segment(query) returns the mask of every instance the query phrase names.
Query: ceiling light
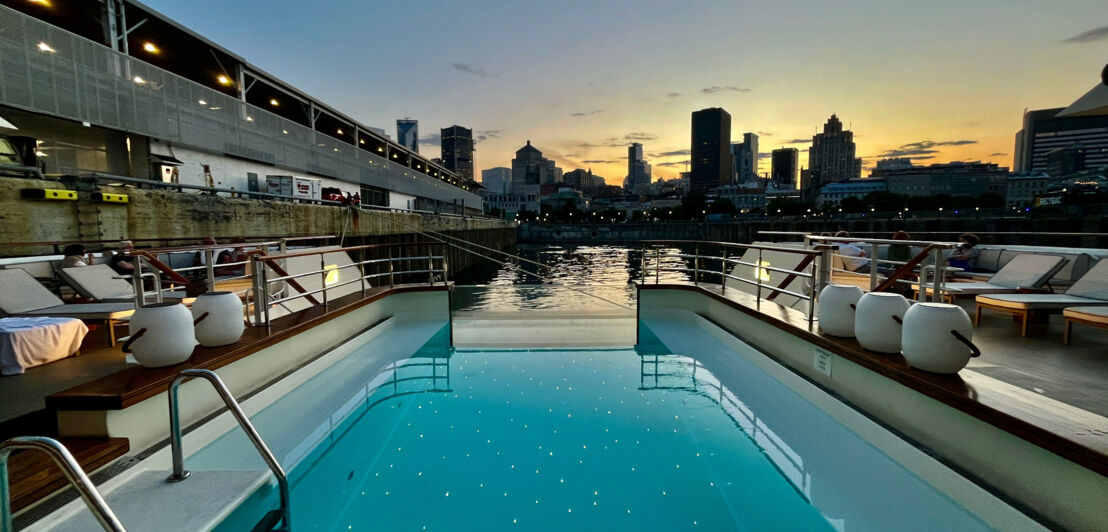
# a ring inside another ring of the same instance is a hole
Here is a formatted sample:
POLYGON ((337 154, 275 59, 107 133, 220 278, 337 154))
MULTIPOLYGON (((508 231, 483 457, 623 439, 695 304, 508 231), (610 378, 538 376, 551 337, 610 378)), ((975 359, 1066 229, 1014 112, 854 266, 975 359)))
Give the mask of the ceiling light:
POLYGON ((132 80, 137 84, 144 84, 147 82, 140 76, 136 76, 132 80))
POLYGON ((146 52, 155 54, 160 51, 158 47, 151 42, 148 41, 143 43, 142 47, 146 52))
POLYGON ((246 121, 253 122, 254 120, 251 116, 247 116, 246 119, 246 121))
POLYGON ((288 131, 286 130, 282 130, 282 133, 287 135, 288 133, 288 131))
POLYGON ((269 101, 270 105, 275 107, 279 106, 279 101, 276 99, 275 98, 271 98, 269 101))
POLYGON ((231 82, 230 78, 225 75, 221 75, 223 74, 217 76, 217 81, 222 85, 229 85, 232 83, 231 82))
POLYGON ((51 53, 53 53, 57 51, 51 47, 51 46, 44 42, 39 42, 37 46, 37 48, 41 51, 51 53))
POLYGON ((198 104, 203 105, 207 105, 207 104, 206 100, 202 99, 200 99, 199 101, 198 99, 198 104))
POLYGON ((365 144, 365 140, 363 139, 359 139, 359 143, 364 145, 365 144))
POLYGON ((222 108, 218 106, 213 106, 209 108, 212 110, 221 110, 222 108))
POLYGON ((343 132, 341 128, 337 128, 337 134, 343 134, 343 132))
POLYGON ((45 7, 51 7, 51 3, 47 0, 30 0, 31 3, 37 4, 41 5, 45 7))

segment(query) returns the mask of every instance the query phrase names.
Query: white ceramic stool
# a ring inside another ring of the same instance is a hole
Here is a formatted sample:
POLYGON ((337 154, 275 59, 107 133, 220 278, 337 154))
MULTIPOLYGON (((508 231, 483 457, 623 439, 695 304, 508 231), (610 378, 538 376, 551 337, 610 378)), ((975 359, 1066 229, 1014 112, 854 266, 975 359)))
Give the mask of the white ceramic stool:
POLYGON ((855 325, 855 336, 862 347, 868 350, 884 353, 900 353, 902 320, 910 304, 902 295, 892 293, 876 292, 871 292, 862 296, 856 306, 855 325))
POLYGON ((206 347, 223 346, 237 342, 244 332, 245 327, 243 305, 238 296, 230 291, 204 293, 199 295, 191 308, 191 312, 194 319, 196 339, 200 345, 206 347))
POLYGON ((125 352, 133 354, 137 362, 143 366, 153 368, 178 364, 188 359, 197 343, 194 334, 193 318, 188 309, 180 303, 156 303, 137 308, 130 321, 129 327, 130 337, 121 349, 125 352))
POLYGON ((858 287, 853 285, 833 284, 828 284, 820 293, 818 301, 818 317, 820 329, 826 334, 841 337, 855 337, 855 309, 858 302, 865 293, 858 287))
POLYGON ((937 303, 919 303, 910 307, 904 316, 902 339, 902 353, 910 365, 921 370, 938 373, 956 373, 966 366, 970 358, 980 356, 980 350, 972 343, 973 327, 970 318, 962 308, 956 305, 937 303))

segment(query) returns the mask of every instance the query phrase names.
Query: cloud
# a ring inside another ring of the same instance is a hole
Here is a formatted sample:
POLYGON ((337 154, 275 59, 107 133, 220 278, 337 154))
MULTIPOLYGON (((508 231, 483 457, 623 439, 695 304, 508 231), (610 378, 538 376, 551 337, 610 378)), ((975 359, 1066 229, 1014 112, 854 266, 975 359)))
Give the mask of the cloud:
POLYGON ((747 88, 742 88, 734 86, 714 86, 701 89, 701 92, 705 94, 712 94, 720 92, 750 92, 751 89, 747 88))
POLYGON ((957 146, 973 144, 977 144, 979 142, 975 140, 960 140, 935 142, 935 141, 927 140, 923 141, 911 143, 900 146, 900 149, 930 149, 936 146, 957 146))
POLYGON ((616 160, 583 160, 582 163, 589 164, 611 164, 620 162, 622 161, 616 160))
POLYGON ((772 153, 759 153, 758 155, 758 159, 768 159, 772 157, 772 153))
POLYGON ((683 167, 689 163, 689 160, 682 161, 670 162, 659 163, 653 166, 668 167, 683 167))
POLYGON ((667 94, 668 99, 669 98, 675 98, 680 97, 683 95, 681 93, 677 92, 671 92, 667 94))
POLYGON ((994 153, 990 154, 991 157, 996 156, 1006 156, 1009 154, 1001 152, 996 152, 998 153, 994 153))
POLYGON ((782 142, 785 144, 798 144, 809 143, 813 140, 810 138, 795 138, 790 140, 782 142))
POLYGON ((500 129, 495 129, 493 130, 489 130, 475 131, 475 135, 474 140, 478 142, 484 141, 490 138, 497 138, 506 130, 500 129))
POLYGON ((678 149, 680 150, 675 150, 650 154, 650 157, 655 158, 659 158, 679 156, 686 156, 690 155, 690 149, 678 149))
POLYGON ((577 112, 571 113, 570 117, 582 117, 599 114, 604 112, 604 109, 596 109, 591 111, 583 112, 577 112))
POLYGON ((909 157, 922 159, 923 158, 932 158, 930 157, 923 157, 930 154, 938 153, 940 150, 928 149, 896 149, 894 150, 889 150, 879 155, 878 158, 892 158, 909 157))
POLYGON ((1061 42, 1070 43, 1087 43, 1099 41, 1108 40, 1108 26, 1101 26, 1103 27, 1094 28, 1064 40, 1061 42))
POLYGON ((474 65, 461 62, 451 63, 450 67, 459 72, 472 75, 479 77, 494 77, 497 75, 489 72, 482 68, 474 65))
POLYGON ((624 139, 628 141, 647 141, 656 140, 657 136, 642 132, 633 132, 624 136, 624 139))
POLYGON ((769 137, 769 136, 773 136, 773 134, 772 132, 760 131, 755 132, 760 136, 769 137))
POLYGON ((441 145, 441 133, 432 133, 428 135, 420 138, 419 137, 418 143, 422 145, 441 145))

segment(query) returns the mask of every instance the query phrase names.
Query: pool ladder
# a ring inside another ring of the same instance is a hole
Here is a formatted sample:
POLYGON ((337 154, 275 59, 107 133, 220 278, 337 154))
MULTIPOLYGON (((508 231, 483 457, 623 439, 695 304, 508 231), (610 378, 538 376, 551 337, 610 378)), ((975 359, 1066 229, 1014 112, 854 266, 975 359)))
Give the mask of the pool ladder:
POLYGON ((202 378, 211 384, 244 431, 277 479, 280 493, 281 507, 276 514, 270 513, 262 520, 275 525, 280 522, 280 527, 266 526, 266 530, 277 528, 281 530, 291 530, 289 510, 289 485, 286 474, 280 464, 266 445, 227 387, 216 373, 202 369, 187 369, 180 372, 170 385, 168 389, 173 470, 167 481, 173 483, 182 481, 188 478, 191 473, 183 468, 182 435, 178 404, 178 387, 185 380, 191 378, 202 378))
POLYGON ((114 514, 79 464, 66 447, 56 440, 45 437, 28 436, 12 438, 0 444, 0 530, 5 532, 13 530, 8 477, 7 462, 12 450, 35 450, 43 452, 52 458, 65 475, 69 483, 73 485, 104 530, 111 532, 126 532, 122 524, 114 514))

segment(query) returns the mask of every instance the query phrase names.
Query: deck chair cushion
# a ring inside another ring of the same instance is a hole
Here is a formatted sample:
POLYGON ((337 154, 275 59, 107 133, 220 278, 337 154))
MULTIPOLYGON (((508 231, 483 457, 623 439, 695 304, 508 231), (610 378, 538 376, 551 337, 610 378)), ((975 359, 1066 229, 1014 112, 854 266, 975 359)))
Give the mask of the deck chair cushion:
POLYGON ((1061 256, 1029 254, 1020 254, 1013 258, 988 280, 988 284, 1009 288, 1038 288, 1044 285, 1059 270, 1063 267, 1067 260, 1061 256))
POLYGON ((1108 301, 1108 259, 1099 262, 1087 272, 1066 291, 1067 295, 1077 296, 1108 301))
POLYGON ((1028 310, 1057 310, 1075 306, 1089 306, 1103 304, 1108 306, 1108 300, 1101 300, 1065 294, 998 294, 996 295, 985 295, 977 296, 976 301, 979 303, 998 307, 1028 310))
POLYGON ((63 304, 62 300, 39 283, 26 270, 15 268, 0 269, 0 311, 7 315, 13 315, 61 305, 63 304))
POLYGON ((64 268, 60 270, 63 279, 84 297, 99 301, 130 300, 134 298, 134 291, 130 282, 124 279, 116 278, 120 275, 107 265, 101 264, 88 266, 71 268, 64 268))

